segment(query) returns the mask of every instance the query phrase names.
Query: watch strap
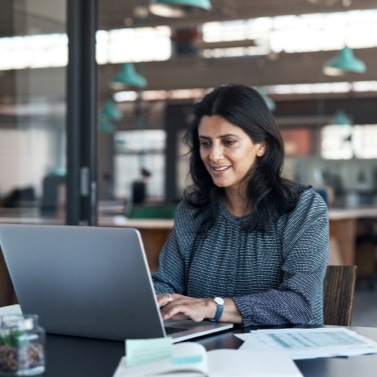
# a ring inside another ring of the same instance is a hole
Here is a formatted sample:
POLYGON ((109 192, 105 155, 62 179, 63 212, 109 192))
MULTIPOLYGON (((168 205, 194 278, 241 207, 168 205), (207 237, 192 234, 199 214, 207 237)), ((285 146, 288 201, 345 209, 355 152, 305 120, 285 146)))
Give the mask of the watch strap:
POLYGON ((222 314, 224 309, 224 305, 222 305, 218 304, 215 300, 215 302, 217 306, 216 312, 214 317, 211 320, 211 321, 216 322, 219 320, 222 314))

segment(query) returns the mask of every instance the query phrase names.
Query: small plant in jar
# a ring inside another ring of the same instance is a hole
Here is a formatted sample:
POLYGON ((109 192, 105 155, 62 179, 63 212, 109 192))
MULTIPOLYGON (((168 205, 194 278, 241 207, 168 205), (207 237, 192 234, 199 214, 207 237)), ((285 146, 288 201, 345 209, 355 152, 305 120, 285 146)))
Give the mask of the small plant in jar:
POLYGON ((11 315, 13 316, 4 316, 0 318, 0 375, 9 376, 28 376, 38 374, 43 372, 45 367, 44 336, 44 331, 37 324, 37 320, 36 316, 11 315))

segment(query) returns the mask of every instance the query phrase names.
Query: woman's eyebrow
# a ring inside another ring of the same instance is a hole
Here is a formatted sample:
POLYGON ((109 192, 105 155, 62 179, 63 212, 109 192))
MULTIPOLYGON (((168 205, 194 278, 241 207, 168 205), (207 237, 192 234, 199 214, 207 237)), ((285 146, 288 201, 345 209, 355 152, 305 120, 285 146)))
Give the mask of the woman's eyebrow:
MULTIPOLYGON (((238 138, 241 136, 234 134, 223 134, 225 135, 220 135, 215 138, 219 138, 232 137, 238 138)), ((209 139, 211 138, 210 136, 200 135, 199 134, 199 138, 205 138, 209 139)))

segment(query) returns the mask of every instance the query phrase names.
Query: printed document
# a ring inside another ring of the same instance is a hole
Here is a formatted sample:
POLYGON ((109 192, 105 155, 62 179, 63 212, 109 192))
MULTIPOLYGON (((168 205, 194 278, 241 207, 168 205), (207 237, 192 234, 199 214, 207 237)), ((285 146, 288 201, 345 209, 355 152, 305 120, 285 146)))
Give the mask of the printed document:
POLYGON ((293 360, 306 359, 325 357, 332 357, 347 356, 377 353, 377 343, 372 340, 346 328, 340 327, 327 327, 323 328, 297 328, 256 330, 249 333, 237 334, 235 335, 244 341, 239 350, 266 351, 287 351, 293 360))

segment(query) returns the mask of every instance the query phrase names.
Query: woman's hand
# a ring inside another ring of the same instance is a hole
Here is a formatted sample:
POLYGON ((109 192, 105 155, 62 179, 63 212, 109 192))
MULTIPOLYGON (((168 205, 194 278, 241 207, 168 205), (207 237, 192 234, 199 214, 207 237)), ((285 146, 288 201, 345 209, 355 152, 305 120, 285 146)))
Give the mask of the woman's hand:
MULTIPOLYGON (((174 293, 175 294, 165 293, 157 296, 158 304, 160 308, 163 320, 171 319, 175 320, 190 319, 197 322, 201 321, 205 319, 210 319, 214 317, 217 309, 217 306, 213 298, 194 298, 174 293)), ((224 311, 219 321, 225 322, 242 323, 242 318, 232 299, 228 298, 224 298, 224 311)))
POLYGON ((169 319, 177 320, 188 319, 188 318, 198 322, 210 317, 213 312, 213 317, 216 310, 216 305, 211 298, 194 298, 185 296, 178 294, 173 294, 165 293, 157 296, 158 303, 161 311, 162 317, 164 320, 169 319))

